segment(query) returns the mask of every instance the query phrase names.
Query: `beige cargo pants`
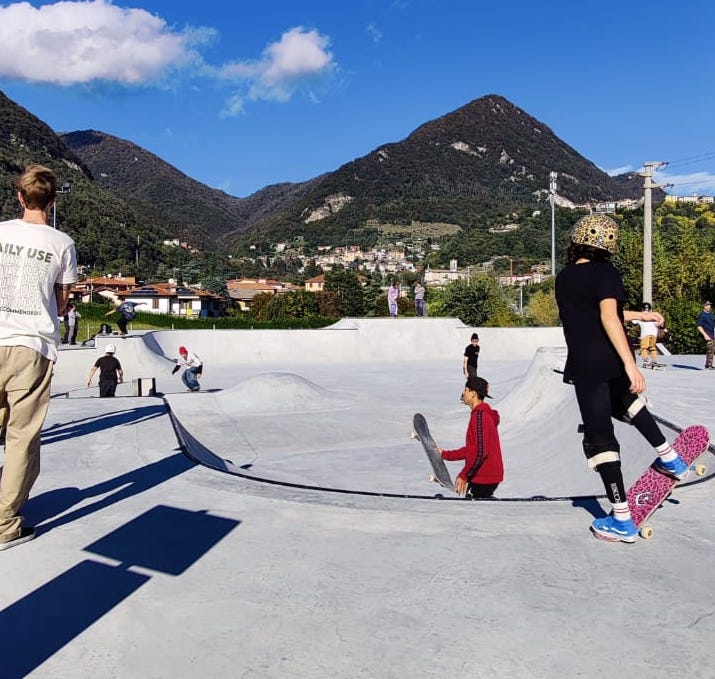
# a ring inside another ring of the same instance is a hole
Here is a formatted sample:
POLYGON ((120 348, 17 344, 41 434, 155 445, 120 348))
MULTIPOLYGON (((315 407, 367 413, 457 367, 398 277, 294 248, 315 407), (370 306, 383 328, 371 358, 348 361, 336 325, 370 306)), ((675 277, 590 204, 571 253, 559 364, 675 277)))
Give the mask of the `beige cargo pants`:
POLYGON ((0 543, 15 539, 21 535, 22 519, 20 512, 40 471, 40 450, 41 430, 48 410, 53 363, 34 350, 21 346, 0 346, 0 418, 5 429, 5 454, 0 483, 0 543))

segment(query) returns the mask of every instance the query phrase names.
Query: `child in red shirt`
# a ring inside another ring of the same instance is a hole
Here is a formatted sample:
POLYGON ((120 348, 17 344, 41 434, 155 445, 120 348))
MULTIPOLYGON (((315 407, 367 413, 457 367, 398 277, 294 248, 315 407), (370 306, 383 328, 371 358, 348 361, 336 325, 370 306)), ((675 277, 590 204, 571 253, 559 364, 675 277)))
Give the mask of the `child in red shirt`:
POLYGON ((490 407, 484 400, 490 397, 488 393, 489 385, 486 380, 480 377, 470 376, 465 385, 462 400, 472 410, 466 434, 466 443, 464 447, 453 450, 438 449, 443 458, 449 461, 464 460, 465 464, 455 480, 455 489, 459 495, 470 495, 475 498, 491 497, 499 484, 503 481, 503 463, 499 437, 497 428, 500 420, 498 412, 490 407))

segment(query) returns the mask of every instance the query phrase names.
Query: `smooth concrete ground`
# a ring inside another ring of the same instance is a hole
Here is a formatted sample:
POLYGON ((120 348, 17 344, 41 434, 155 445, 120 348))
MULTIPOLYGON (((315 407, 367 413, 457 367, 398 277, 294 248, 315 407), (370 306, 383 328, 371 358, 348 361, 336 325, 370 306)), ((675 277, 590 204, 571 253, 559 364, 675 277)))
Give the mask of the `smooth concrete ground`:
MULTIPOLYGON (((603 511, 598 501, 523 502, 512 499, 538 494, 587 495, 600 492, 597 476, 585 470, 571 392, 556 373, 563 355, 556 332, 544 351, 532 333, 501 335, 482 328, 481 373, 489 378, 499 411, 507 477, 497 494, 505 503, 434 499, 440 488, 426 481, 428 469, 419 444, 408 438, 413 412, 425 412, 440 445, 461 446, 468 413, 457 401, 462 385, 461 352, 472 330, 452 321, 402 319, 334 332, 336 340, 317 335, 323 358, 308 354, 310 343, 295 331, 271 335, 269 345, 255 334, 164 333, 116 341, 128 378, 154 376, 166 399, 123 396, 113 400, 86 397, 86 374, 102 350, 66 349, 58 362, 49 417, 43 431, 43 470, 26 510, 27 521, 40 526, 37 539, 0 555, 1 676, 72 677, 433 677, 456 674, 473 677, 595 677, 613 672, 633 677, 711 677, 715 652, 712 481, 681 487, 653 519, 655 537, 628 546, 593 540, 587 525, 603 511), (196 351, 206 362, 202 394, 185 394, 169 359, 181 343, 196 351), (198 453, 233 475, 197 464, 182 451, 166 405, 198 453), (388 332, 392 341, 423 348, 402 358, 375 353, 388 332)), ((715 375, 698 369, 703 357, 667 357, 668 370, 647 375, 652 409, 679 425, 700 421, 715 431, 712 397, 715 375)), ((635 477, 651 456, 625 426, 619 428, 627 477, 635 477)))

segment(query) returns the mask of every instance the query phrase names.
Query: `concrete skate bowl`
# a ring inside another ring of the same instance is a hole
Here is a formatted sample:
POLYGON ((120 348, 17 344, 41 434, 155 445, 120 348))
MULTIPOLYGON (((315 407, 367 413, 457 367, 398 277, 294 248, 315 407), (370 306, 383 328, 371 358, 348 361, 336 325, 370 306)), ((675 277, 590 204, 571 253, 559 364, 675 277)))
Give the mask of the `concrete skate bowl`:
MULTIPOLYGON (((437 485, 426 483, 428 467, 419 443, 408 439, 415 399, 413 386, 402 387, 399 377, 388 394, 365 383, 357 390, 334 388, 298 373, 282 371, 256 374, 217 394, 167 397, 176 431, 188 454, 198 462, 217 470, 274 486, 334 494, 435 499, 436 495, 456 500, 437 485)), ((507 478, 496 493, 499 500, 553 499, 576 500, 602 496, 600 477, 587 469, 577 426, 580 420, 572 386, 563 383, 564 347, 540 347, 517 379, 500 381, 500 373, 508 373, 508 361, 491 365, 492 391, 501 397, 492 404, 501 414, 500 430, 507 478)), ((457 405, 452 388, 425 410, 435 439, 446 447, 461 446, 469 414, 457 405)), ((626 483, 633 482, 652 460, 653 452, 632 427, 616 422, 617 435, 624 451, 623 464, 626 483)), ((520 337, 518 347, 509 346, 507 332, 499 338, 502 356, 518 355, 533 338, 520 337)), ((331 374, 360 370, 360 361, 342 367, 332 366, 331 374)), ((479 329, 480 334, 489 337, 489 329, 479 329)), ((349 378, 337 382, 350 385, 349 378)), ((403 371, 409 362, 396 367, 403 371)))

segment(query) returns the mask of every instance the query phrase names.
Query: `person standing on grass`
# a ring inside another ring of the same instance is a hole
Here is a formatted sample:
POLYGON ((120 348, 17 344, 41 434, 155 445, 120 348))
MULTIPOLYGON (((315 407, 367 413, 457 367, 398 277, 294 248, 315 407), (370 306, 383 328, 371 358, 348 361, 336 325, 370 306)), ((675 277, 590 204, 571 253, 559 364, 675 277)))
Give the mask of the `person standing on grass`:
POLYGON ((27 166, 17 181, 17 198, 23 210, 22 218, 0 222, 0 363, 0 409, 3 413, 5 433, 5 455, 0 485, 0 551, 34 539, 35 528, 24 525, 21 511, 40 472, 40 452, 41 432, 49 405, 51 377, 60 337, 58 317, 65 314, 72 285, 77 281, 76 246, 68 235, 49 226, 47 216, 56 198, 57 182, 53 171, 40 165, 27 166))
POLYGON ((703 308, 698 317, 696 323, 698 331, 704 339, 706 351, 705 369, 714 369, 713 364, 713 360, 715 340, 715 317, 712 313, 712 306, 710 301, 703 302, 703 308))
POLYGON ((398 299, 400 295, 400 290, 399 283, 395 280, 388 289, 387 294, 389 313, 390 317, 396 318, 398 315, 398 299))

